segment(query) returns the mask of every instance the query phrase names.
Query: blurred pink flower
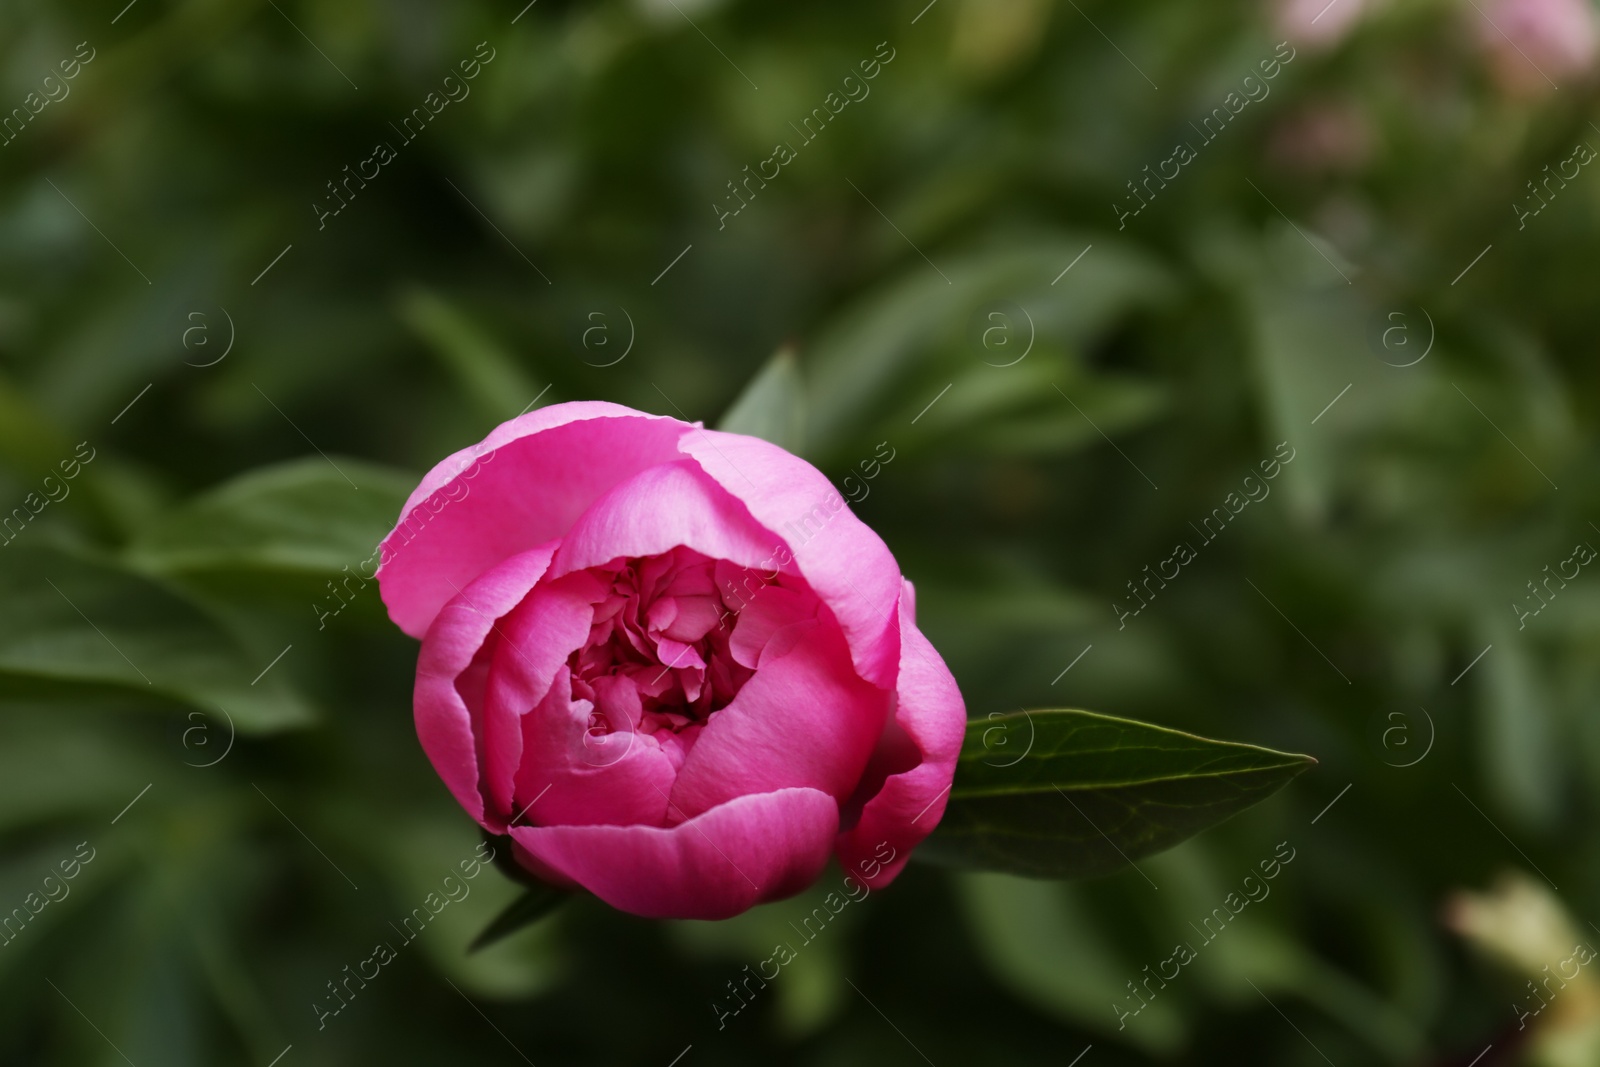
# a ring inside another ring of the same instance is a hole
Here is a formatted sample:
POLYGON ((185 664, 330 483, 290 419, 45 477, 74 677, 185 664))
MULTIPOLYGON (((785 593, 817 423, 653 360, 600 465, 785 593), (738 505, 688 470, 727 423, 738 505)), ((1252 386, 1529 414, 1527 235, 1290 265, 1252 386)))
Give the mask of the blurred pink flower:
POLYGON ((1369 5, 1368 0, 1279 0, 1275 19, 1278 30, 1293 43, 1313 48, 1330 48, 1344 38, 1359 20, 1369 5))
POLYGON ((1496 79, 1509 90, 1517 93, 1538 92, 1558 85, 1560 77, 1583 74, 1592 68, 1600 47, 1600 29, 1590 0, 1481 0, 1472 15, 1481 42, 1488 52, 1496 79))
POLYGON ((1285 169, 1309 173, 1342 172, 1358 171, 1367 164, 1373 153, 1375 137, 1371 121, 1361 109, 1345 101, 1318 101, 1299 108, 1277 125, 1267 146, 1271 157, 1285 169))

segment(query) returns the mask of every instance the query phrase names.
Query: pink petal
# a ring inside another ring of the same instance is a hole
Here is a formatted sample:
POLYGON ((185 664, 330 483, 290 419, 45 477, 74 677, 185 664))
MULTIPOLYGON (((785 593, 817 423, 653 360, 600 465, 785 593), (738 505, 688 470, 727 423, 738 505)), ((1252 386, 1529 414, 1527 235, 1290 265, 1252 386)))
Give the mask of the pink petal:
POLYGON ((480 790, 479 749, 483 736, 481 717, 484 662, 479 657, 499 618, 517 604, 543 574, 555 550, 554 542, 513 556, 458 591, 433 618, 420 649, 414 698, 414 714, 419 740, 439 775, 461 805, 482 823, 485 818, 485 798, 480 790), (477 670, 469 673, 478 658, 477 670))
POLYGON ((542 702, 569 656, 586 644, 594 616, 594 603, 604 597, 607 587, 587 573, 540 583, 495 626, 495 645, 484 695, 485 785, 488 801, 486 815, 490 822, 503 821, 517 810, 513 802, 515 776, 523 755, 523 717, 542 702))
POLYGON ((592 503, 613 486, 647 468, 680 458, 674 442, 689 427, 677 420, 652 416, 613 404, 585 402, 553 405, 501 424, 481 443, 452 455, 430 471, 408 501, 395 528, 382 542, 378 575, 382 597, 394 622, 414 638, 423 634, 442 605, 470 581, 505 558, 561 536, 592 503))
MULTIPOLYGON (((765 441, 737 434, 691 429, 683 431, 679 444, 682 452, 693 457, 712 478, 742 501, 759 523, 785 539, 802 575, 837 618, 849 644, 856 669, 865 678, 886 689, 892 687, 899 653, 894 614, 902 583, 898 566, 882 540, 853 514, 828 479, 812 465, 765 441)), ((785 554, 763 564, 768 572, 784 562, 785 554)))
POLYGON ((856 676, 840 635, 823 621, 812 625, 786 655, 767 658, 728 706, 714 713, 694 743, 671 795, 676 810, 668 813, 673 821, 691 817, 743 794, 764 793, 791 787, 808 787, 845 801, 856 788, 888 716, 889 695, 856 676))
POLYGON ((664 636, 684 642, 698 642, 716 626, 723 614, 721 599, 709 596, 681 596, 674 598, 664 598, 656 603, 672 603, 676 609, 674 619, 661 629, 664 636))
POLYGON ((645 621, 650 629, 657 632, 661 632, 670 627, 676 618, 678 609, 676 598, 669 596, 661 596, 651 603, 646 613, 645 621))
POLYGON ((652 735, 638 731, 640 703, 631 682, 623 677, 596 680, 597 700, 617 731, 599 738, 589 734, 591 707, 585 702, 572 703, 565 671, 540 707, 522 718, 527 752, 517 776, 517 795, 528 805, 527 820, 540 825, 560 824, 661 825, 666 821, 667 801, 678 768, 652 735), (631 703, 629 711, 619 715, 618 705, 631 703))
POLYGON ((786 627, 815 618, 817 603, 814 596, 804 591, 775 586, 766 586, 740 609, 728 645, 735 662, 752 669, 758 667, 762 655, 775 635, 786 627))
POLYGON ((755 522, 736 498, 722 488, 692 462, 681 460, 648 468, 611 487, 585 511, 562 537, 562 543, 550 570, 553 577, 619 559, 664 555, 681 545, 711 557, 751 566, 771 557, 779 541, 755 522))
POLYGON ((704 670, 705 662, 693 646, 663 636, 656 640, 656 655, 664 669, 674 670, 699 668, 704 670))
POLYGON ((713 573, 715 562, 708 560, 698 566, 682 566, 673 573, 667 588, 662 595, 674 597, 705 597, 715 599, 718 595, 713 573))
POLYGON ((865 803, 856 824, 839 836, 838 855, 844 867, 879 888, 894 880, 913 849, 934 829, 943 814, 965 732, 966 710, 955 680, 931 644, 915 626, 910 607, 910 582, 900 612, 902 651, 896 713, 863 779, 868 784, 883 775, 883 784, 865 803))
POLYGON ((671 828, 639 826, 580 826, 512 827, 511 836, 534 859, 533 868, 583 886, 616 908, 650 918, 725 919, 760 903, 791 896, 813 882, 826 866, 838 822, 837 804, 831 797, 811 789, 787 789, 771 793, 746 795, 671 828))

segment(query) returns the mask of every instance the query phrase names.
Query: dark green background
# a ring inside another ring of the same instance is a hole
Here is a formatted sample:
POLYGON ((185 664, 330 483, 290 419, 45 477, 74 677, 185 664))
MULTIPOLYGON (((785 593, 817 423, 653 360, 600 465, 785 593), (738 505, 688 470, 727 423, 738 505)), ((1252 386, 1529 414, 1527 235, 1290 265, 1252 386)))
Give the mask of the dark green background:
POLYGON ((85 440, 96 457, 0 554, 0 911, 16 906, 84 839, 97 857, 0 955, 0 1063, 258 1064, 444 1063, 580 1063, 707 1064, 1059 1064, 1214 1063, 1464 1063, 1492 1041, 1502 1064, 1521 981, 1471 951, 1438 921, 1447 894, 1537 862, 1581 926, 1595 910, 1600 579, 1585 571, 1521 631, 1512 602, 1595 531, 1597 178, 1586 171, 1522 232, 1509 208, 1525 183, 1595 133, 1593 91, 1574 77, 1540 100, 1507 96, 1490 78, 1459 4, 1396 2, 1331 51, 1299 47, 1295 60, 1121 233, 1112 204, 1277 47, 1270 11, 1255 4, 980 2, 852 4, 561 3, 501 3, 164 1, 21 3, 0 8, 1 106, 18 105, 83 40, 96 57, 0 154, 0 506, 17 507, 85 440), (515 891, 491 870, 320 1034, 311 1003, 473 850, 476 835, 420 754, 409 715, 416 645, 389 625, 371 586, 318 629, 327 580, 368 557, 423 469, 531 404, 597 398, 713 423, 782 346, 798 354, 805 411, 773 430, 839 481, 887 440, 894 453, 855 510, 883 535, 918 588, 920 621, 955 673, 972 714, 1075 705, 1316 756, 1321 764, 1267 803, 1140 868, 1075 887, 911 866, 892 889, 853 906, 721 1032, 711 1004, 815 902, 802 897, 720 924, 641 922, 585 900, 483 954, 464 947, 515 891), (1284 840, 1297 857, 1213 945, 1119 1035, 1112 1004, 1284 840), (1295 460, 1124 630, 1111 604, 1286 440, 1295 460), (883 41, 896 57, 724 230, 712 205, 883 41), (390 130, 483 40, 496 57, 412 144, 390 130), (322 231, 312 204, 384 139, 399 155, 322 231), (1331 157, 1303 146, 1329 120, 1356 130, 1331 157), (1372 340, 1399 321, 1411 348, 1372 340))

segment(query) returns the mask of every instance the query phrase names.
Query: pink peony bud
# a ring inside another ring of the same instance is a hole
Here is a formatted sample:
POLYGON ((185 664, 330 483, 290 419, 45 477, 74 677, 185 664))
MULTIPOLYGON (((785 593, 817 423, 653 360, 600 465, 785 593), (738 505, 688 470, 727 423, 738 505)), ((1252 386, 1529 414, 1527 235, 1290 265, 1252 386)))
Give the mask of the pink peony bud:
POLYGON ((392 620, 421 641, 414 714, 422 747, 461 806, 491 833, 510 835, 518 863, 549 883, 587 889, 617 908, 645 916, 716 919, 798 892, 818 878, 832 854, 873 889, 890 883, 941 816, 966 726, 963 700, 944 662, 915 626, 912 592, 888 550, 815 468, 772 444, 604 403, 569 403, 521 415, 428 473, 381 547, 379 582, 392 620))

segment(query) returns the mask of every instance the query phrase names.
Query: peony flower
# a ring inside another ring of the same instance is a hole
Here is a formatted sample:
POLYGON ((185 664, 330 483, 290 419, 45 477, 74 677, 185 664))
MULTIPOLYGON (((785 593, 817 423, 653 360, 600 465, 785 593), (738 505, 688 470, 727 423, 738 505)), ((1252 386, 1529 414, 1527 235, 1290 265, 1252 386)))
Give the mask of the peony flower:
POLYGON ((1509 91, 1524 95, 1541 93, 1560 82, 1563 77, 1582 75, 1593 67, 1600 44, 1600 26, 1589 0, 1484 0, 1471 15, 1477 27, 1479 39, 1489 56, 1496 79, 1509 91))
POLYGON ((941 816, 965 729, 964 703, 947 667, 914 623, 913 593, 889 551, 813 466, 768 443, 602 402, 554 405, 514 419, 433 469, 412 494, 380 552, 380 591, 394 623, 421 640, 414 717, 422 746, 454 798, 490 833, 510 836, 518 863, 549 884, 586 889, 619 909, 649 917, 721 919, 801 890, 817 879, 832 855, 874 889, 889 883, 941 816))

